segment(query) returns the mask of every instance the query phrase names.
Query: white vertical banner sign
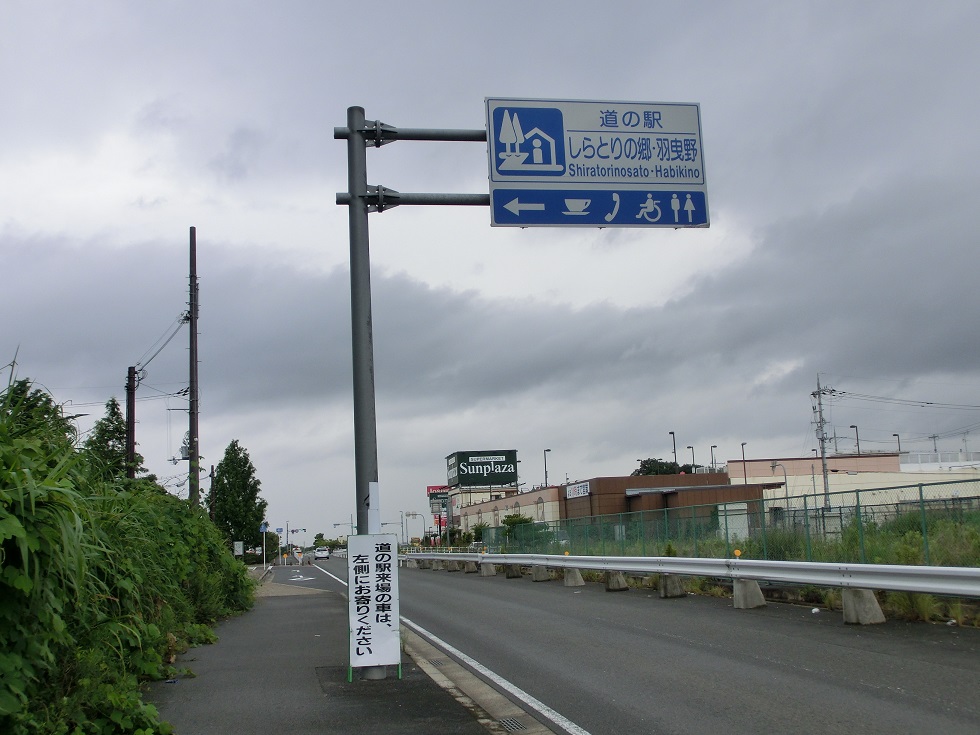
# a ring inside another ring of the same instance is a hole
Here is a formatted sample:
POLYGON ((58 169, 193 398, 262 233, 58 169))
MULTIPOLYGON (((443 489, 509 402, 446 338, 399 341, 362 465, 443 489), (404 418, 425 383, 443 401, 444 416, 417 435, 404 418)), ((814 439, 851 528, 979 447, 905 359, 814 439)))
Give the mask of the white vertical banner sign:
POLYGON ((369 534, 348 537, 348 580, 350 643, 350 664, 352 668, 400 664, 400 628, 398 586, 397 536, 393 534, 369 534))

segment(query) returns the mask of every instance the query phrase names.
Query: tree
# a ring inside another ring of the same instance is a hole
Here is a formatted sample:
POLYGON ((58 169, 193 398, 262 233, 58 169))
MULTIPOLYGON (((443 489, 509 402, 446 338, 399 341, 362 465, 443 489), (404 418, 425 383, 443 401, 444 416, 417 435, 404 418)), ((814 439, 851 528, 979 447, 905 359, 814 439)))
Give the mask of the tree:
MULTIPOLYGON (((126 445, 126 423, 119 403, 115 397, 111 397, 105 404, 105 416, 97 421, 83 446, 98 478, 108 480, 127 476, 126 445)), ((137 453, 134 458, 134 474, 144 473, 143 457, 137 453)))
POLYGON ((76 416, 65 416, 62 406, 56 404, 50 395, 42 389, 33 388, 33 384, 28 379, 12 380, 3 394, 3 399, 0 403, 0 411, 8 422, 11 438, 25 435, 42 436, 49 442, 74 444, 77 434, 75 427, 72 421, 76 416))
POLYGON ((260 482, 246 449, 242 447, 236 439, 229 444, 222 459, 217 466, 206 501, 213 512, 214 523, 225 536, 228 542, 243 541, 246 547, 261 545, 261 535, 259 528, 265 517, 267 502, 259 497, 260 482))
POLYGON ((518 513, 505 516, 502 520, 502 524, 505 526, 505 530, 504 534, 506 538, 510 539, 514 537, 516 527, 519 526, 533 523, 533 519, 518 513))
POLYGON ((676 462, 663 460, 658 458, 649 458, 640 461, 640 467, 631 473, 633 476, 650 475, 667 475, 678 474, 683 470, 676 462))
POLYGON ((478 542, 483 541, 483 535, 486 530, 490 527, 488 523, 484 522, 480 522, 472 526, 472 530, 474 541, 478 542))

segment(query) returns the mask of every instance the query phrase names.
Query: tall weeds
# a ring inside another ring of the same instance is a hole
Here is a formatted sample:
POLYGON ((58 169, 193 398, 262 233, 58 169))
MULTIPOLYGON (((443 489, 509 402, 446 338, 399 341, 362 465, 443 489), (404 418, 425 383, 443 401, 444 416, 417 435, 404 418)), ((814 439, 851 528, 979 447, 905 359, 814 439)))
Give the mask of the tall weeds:
POLYGON ((213 638, 207 625, 222 616, 246 609, 251 603, 252 586, 242 565, 229 554, 221 537, 204 512, 172 496, 150 481, 102 480, 65 426, 48 398, 15 382, 0 395, 0 732, 12 735, 55 733, 167 733, 154 708, 140 701, 139 681, 172 673, 173 654, 182 647, 213 638))

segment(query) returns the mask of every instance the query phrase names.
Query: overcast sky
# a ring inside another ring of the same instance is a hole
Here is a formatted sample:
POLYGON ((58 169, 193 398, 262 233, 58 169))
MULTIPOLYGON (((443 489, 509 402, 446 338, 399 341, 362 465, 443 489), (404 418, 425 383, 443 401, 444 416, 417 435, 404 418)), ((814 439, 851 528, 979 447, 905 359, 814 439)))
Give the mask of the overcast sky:
MULTIPOLYGON (((0 309, 0 365, 17 358, 17 375, 45 386, 86 431, 111 395, 123 402, 127 366, 146 361, 187 306, 189 226, 197 227, 200 290, 200 434, 204 466, 218 463, 233 438, 249 450, 273 524, 338 536, 354 510, 348 213, 334 198, 347 188, 346 142, 332 138, 351 105, 396 128, 485 128, 485 97, 699 103, 712 225, 705 229, 492 228, 485 207, 402 207, 370 217, 380 481, 383 521, 399 523, 401 511, 426 511, 425 486, 446 482, 445 456, 457 450, 517 449, 525 488, 542 483, 544 448, 551 481, 628 474, 643 457, 671 458, 674 430, 679 461, 718 459, 748 458, 807 456, 817 446, 810 400, 817 381, 848 394, 829 403, 826 417, 842 451, 854 451, 854 423, 864 450, 894 450, 897 432, 905 450, 954 449, 980 449, 980 365, 976 210, 980 196, 979 4, 972 2, 424 2, 373 2, 358 12, 327 2, 3 2, 0 6, 0 309), (919 408, 878 398, 952 404, 919 408)), ((148 468, 186 498, 186 462, 172 463, 187 427, 187 401, 172 395, 188 385, 187 327, 149 363, 139 393, 137 438, 148 468)), ((488 193, 486 145, 478 143, 401 142, 368 151, 368 183, 411 192, 488 193)))

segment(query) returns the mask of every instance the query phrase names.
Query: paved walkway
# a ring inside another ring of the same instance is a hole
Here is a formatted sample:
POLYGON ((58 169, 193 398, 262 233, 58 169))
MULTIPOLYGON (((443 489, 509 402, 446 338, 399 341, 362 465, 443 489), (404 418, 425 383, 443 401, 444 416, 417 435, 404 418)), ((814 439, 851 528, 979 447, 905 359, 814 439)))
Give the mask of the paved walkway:
POLYGON ((389 735, 436 733, 443 735, 482 735, 508 732, 445 678, 440 686, 422 668, 433 671, 430 663, 416 653, 417 661, 405 654, 399 681, 396 667, 389 667, 389 678, 381 681, 355 680, 348 684, 348 624, 346 600, 339 593, 306 589, 267 581, 260 586, 253 610, 218 624, 218 643, 189 650, 178 659, 177 666, 190 672, 171 682, 154 682, 145 698, 157 706, 163 719, 173 725, 177 735, 258 735, 270 732, 322 734, 382 733, 389 735))

